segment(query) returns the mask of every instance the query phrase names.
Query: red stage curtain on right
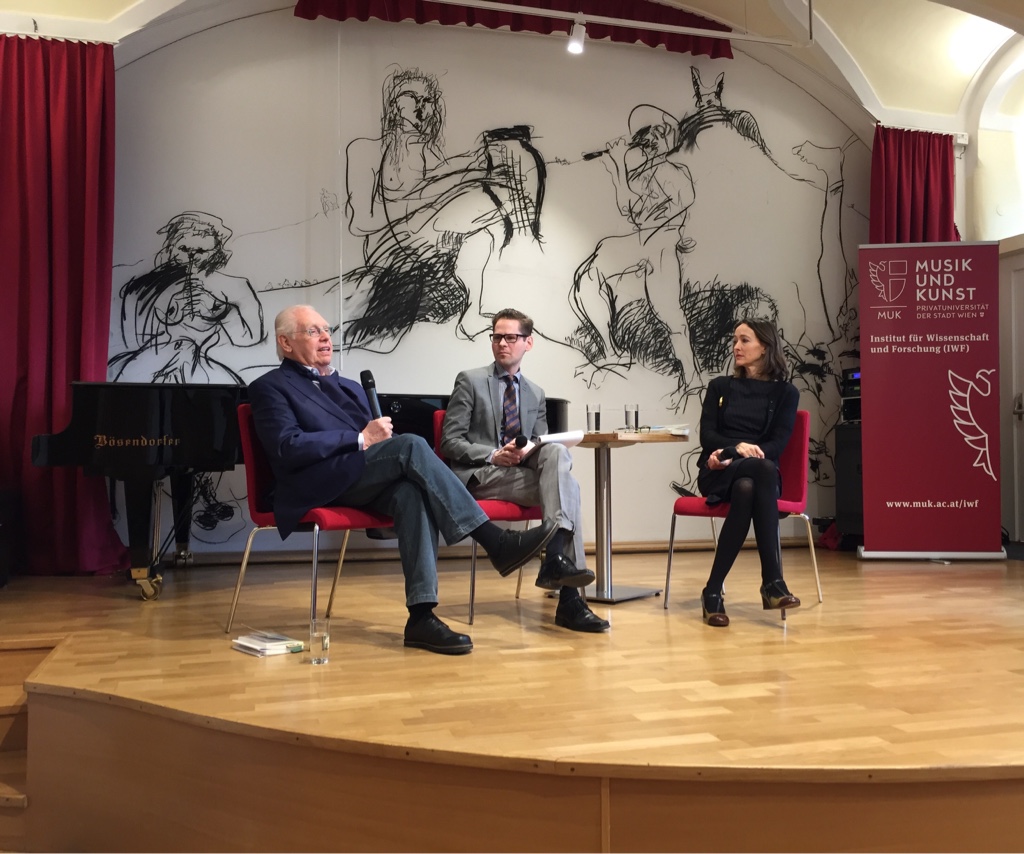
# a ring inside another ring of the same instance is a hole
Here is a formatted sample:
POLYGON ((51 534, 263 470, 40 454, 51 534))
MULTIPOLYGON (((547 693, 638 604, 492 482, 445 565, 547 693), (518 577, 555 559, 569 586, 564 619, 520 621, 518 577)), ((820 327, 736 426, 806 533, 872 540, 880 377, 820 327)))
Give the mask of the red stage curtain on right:
POLYGON ((869 242, 873 244, 939 242, 959 241, 959 236, 954 221, 954 159, 952 135, 892 128, 876 125, 872 154, 869 242))

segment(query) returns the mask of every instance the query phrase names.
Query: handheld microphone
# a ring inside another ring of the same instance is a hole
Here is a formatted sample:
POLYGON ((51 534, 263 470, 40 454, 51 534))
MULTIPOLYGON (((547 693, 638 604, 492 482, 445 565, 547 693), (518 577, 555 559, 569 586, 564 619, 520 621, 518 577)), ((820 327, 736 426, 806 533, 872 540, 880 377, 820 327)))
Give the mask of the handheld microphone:
POLYGON ((522 449, 528 444, 528 440, 526 436, 522 434, 518 434, 515 438, 514 442, 517 449, 522 449))
POLYGON ((601 150, 584 153, 581 158, 585 161, 589 161, 598 158, 604 155, 609 153, 607 149, 603 149, 605 150, 601 150))
POLYGON ((363 370, 360 375, 360 381, 368 400, 369 408, 374 419, 380 419, 382 415, 374 378, 370 370, 363 370))

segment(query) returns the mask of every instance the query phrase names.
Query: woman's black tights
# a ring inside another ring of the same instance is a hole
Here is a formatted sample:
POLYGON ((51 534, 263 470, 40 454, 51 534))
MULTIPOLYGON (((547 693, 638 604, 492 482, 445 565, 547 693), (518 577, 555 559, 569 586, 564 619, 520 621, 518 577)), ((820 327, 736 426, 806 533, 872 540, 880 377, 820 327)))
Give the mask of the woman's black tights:
POLYGON ((733 481, 729 498, 730 510, 723 523, 707 587, 713 594, 720 591, 753 522, 756 541, 761 563, 762 584, 782 578, 778 507, 779 486, 777 468, 772 461, 765 459, 744 458, 733 463, 742 467, 733 481))

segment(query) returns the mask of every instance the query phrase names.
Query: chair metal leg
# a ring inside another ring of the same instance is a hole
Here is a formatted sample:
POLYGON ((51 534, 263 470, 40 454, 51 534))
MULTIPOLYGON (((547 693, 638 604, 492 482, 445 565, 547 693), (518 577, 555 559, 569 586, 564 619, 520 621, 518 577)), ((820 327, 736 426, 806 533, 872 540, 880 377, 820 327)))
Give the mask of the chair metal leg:
POLYGON ((249 534, 241 563, 240 568, 225 630, 225 633, 230 633, 241 589, 250 555, 253 539, 257 532, 265 530, 274 530, 273 526, 266 526, 264 527, 254 527, 249 534))
MULTIPOLYGON (((782 563, 781 540, 781 519, 778 528, 779 531, 777 539, 777 564, 781 572, 782 563)), ((785 607, 780 609, 781 621, 786 622, 786 611, 785 607)))
POLYGON ((476 579, 477 551, 477 544, 474 539, 471 549, 471 563, 470 582, 469 603, 468 624, 472 625, 474 621, 475 593, 476 579))
POLYGON ((312 571, 311 582, 311 604, 310 621, 316 619, 317 603, 317 582, 318 560, 318 545, 320 529, 318 524, 313 524, 313 531, 312 571))
MULTIPOLYGON (((515 597, 518 600, 520 597, 521 588, 523 576, 523 566, 520 566, 518 573, 517 585, 515 597)), ((526 520, 524 530, 529 530, 530 526, 530 520, 526 520)))
POLYGON ((819 604, 823 602, 823 597, 819 574, 813 537, 810 519, 807 514, 797 514, 804 522, 806 530, 808 542, 808 546, 814 571, 819 604))
POLYGON ((664 595, 663 608, 667 610, 668 606, 670 589, 670 580, 674 548, 674 541, 676 525, 676 515, 673 513, 671 517, 670 532, 670 536, 668 546, 668 554, 664 595))
POLYGON ((340 550, 333 582, 325 615, 328 619, 331 617, 336 588, 338 581, 339 581, 343 563, 346 553, 347 547, 351 531, 345 530, 343 540, 340 550))

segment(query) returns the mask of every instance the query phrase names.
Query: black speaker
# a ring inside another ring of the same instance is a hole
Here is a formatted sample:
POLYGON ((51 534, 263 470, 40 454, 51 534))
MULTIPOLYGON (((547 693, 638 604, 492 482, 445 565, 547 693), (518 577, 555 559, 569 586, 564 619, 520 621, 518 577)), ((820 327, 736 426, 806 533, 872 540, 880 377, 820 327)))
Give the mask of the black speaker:
POLYGON ((18 565, 24 565, 25 560, 24 545, 24 529, 21 523, 21 502, 19 493, 13 489, 0 489, 0 588, 6 584, 14 567, 18 565))
POLYGON ((836 508, 835 519, 837 529, 841 534, 863 536, 863 497, 862 474, 861 423, 843 423, 836 426, 835 431, 836 508))

